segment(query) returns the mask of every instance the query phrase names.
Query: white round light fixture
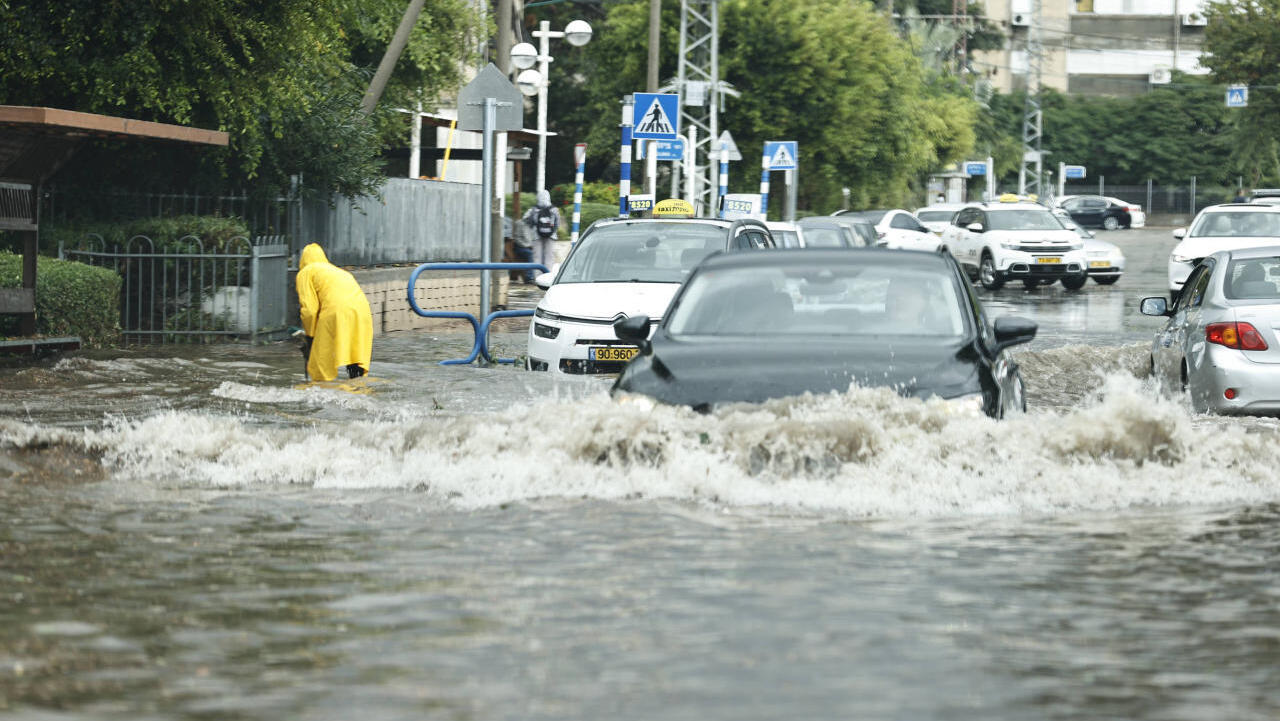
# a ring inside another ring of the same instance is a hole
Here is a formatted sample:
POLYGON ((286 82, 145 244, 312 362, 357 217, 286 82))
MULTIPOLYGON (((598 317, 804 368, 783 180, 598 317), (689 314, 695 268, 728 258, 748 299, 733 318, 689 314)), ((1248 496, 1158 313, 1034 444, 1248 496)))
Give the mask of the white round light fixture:
POLYGON ((592 37, 593 31, 589 23, 582 20, 574 20, 567 25, 564 32, 567 40, 574 46, 580 47, 588 43, 592 37))
POLYGON ((521 92, 527 96, 532 96, 537 94, 542 81, 542 76, 536 69, 525 69, 517 76, 516 83, 521 92))
POLYGON ((523 42, 512 47, 510 54, 512 63, 518 68, 524 70, 532 67, 537 61, 537 50, 531 43, 523 42))

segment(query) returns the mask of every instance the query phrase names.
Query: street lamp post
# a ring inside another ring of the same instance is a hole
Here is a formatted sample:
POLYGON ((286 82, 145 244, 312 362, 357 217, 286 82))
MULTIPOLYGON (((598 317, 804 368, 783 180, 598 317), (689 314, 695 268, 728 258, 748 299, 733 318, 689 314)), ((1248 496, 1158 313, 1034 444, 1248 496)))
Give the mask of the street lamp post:
POLYGON ((526 95, 538 94, 538 115, 537 122, 538 148, 535 192, 545 188, 546 172, 547 96, 549 69, 553 58, 550 54, 550 40, 554 38, 566 38, 571 45, 581 47, 591 40, 592 28, 586 21, 574 20, 567 25, 564 31, 551 31, 549 21, 541 21, 538 30, 532 32, 533 37, 540 39, 537 51, 530 43, 520 43, 511 49, 511 62, 523 71, 517 77, 517 84, 526 95), (532 70, 534 63, 538 63, 538 70, 532 70))

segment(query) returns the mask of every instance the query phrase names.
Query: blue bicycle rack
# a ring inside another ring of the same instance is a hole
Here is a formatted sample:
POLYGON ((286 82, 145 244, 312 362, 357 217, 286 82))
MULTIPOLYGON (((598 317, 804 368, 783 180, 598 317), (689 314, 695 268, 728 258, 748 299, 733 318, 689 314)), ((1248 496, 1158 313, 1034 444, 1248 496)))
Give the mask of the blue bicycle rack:
POLYGON ((440 365, 469 365, 482 355, 488 363, 515 364, 515 359, 495 359, 490 356, 487 344, 489 329, 493 321, 500 318, 525 317, 534 315, 534 310, 504 310, 491 312, 481 321, 470 313, 457 311, 424 311, 418 305, 415 298, 415 287, 419 276, 423 271, 438 270, 538 270, 550 272, 545 265, 533 263, 464 263, 448 262, 420 264, 412 273, 408 283, 407 293, 410 306, 419 316, 433 318, 466 319, 471 323, 475 337, 475 343, 470 354, 466 359, 440 361, 440 365))

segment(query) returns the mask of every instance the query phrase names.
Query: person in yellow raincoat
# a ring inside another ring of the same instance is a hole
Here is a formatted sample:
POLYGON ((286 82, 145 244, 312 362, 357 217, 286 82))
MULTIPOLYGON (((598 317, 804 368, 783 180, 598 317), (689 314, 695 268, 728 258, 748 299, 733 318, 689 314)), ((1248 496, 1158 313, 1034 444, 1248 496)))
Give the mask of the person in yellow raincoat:
POLYGON ((302 326, 307 339, 303 354, 307 356, 307 371, 312 380, 329 381, 337 378, 339 368, 345 366, 351 379, 362 376, 369 370, 372 347, 372 319, 368 301, 352 274, 331 264, 318 244, 310 243, 302 250, 296 282, 302 326))

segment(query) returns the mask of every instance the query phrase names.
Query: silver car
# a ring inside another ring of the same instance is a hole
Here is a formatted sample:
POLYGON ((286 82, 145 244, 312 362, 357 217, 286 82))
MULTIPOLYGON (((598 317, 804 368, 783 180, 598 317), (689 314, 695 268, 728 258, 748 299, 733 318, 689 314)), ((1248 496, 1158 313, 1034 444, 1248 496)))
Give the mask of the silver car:
POLYGON ((1171 304, 1163 297, 1144 298, 1141 305, 1142 314, 1169 317, 1167 325, 1155 336, 1151 352, 1151 372, 1168 387, 1186 389, 1195 411, 1228 414, 1280 415, 1280 291, 1280 246, 1218 251, 1203 259, 1191 272, 1184 287, 1171 304))

